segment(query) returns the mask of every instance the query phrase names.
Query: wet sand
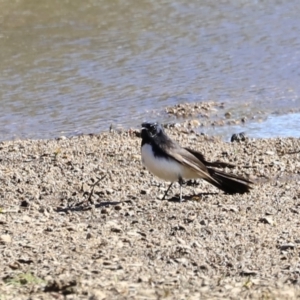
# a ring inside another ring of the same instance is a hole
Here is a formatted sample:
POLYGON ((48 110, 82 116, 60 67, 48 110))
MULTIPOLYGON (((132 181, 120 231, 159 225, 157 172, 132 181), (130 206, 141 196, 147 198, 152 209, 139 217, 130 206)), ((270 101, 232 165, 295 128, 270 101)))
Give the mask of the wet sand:
POLYGON ((208 160, 221 160, 235 164, 237 168, 224 170, 245 176, 255 181, 254 189, 248 194, 227 195, 201 180, 186 185, 182 191, 186 201, 178 203, 179 188, 175 183, 166 201, 159 200, 168 184, 154 177, 142 167, 140 157, 140 140, 137 130, 104 132, 98 135, 88 135, 50 140, 29 140, 0 142, 0 195, 1 199, 0 228, 1 269, 0 296, 4 299, 75 299, 243 299, 294 299, 300 296, 299 282, 300 212, 300 139, 293 138, 261 139, 227 143, 215 138, 194 133, 191 128, 179 124, 166 129, 167 133, 181 144, 202 152, 208 160))

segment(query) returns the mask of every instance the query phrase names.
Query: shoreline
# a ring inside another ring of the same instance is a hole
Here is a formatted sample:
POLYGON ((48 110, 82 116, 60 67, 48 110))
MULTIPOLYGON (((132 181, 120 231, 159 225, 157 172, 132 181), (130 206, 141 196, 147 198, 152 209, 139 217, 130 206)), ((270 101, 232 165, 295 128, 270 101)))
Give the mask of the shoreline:
MULTIPOLYGON (((270 117, 277 117, 298 114, 300 113, 300 108, 294 108, 282 111, 267 109, 266 110, 254 108, 248 103, 243 104, 226 102, 210 101, 202 101, 198 102, 186 102, 169 106, 156 110, 145 111, 143 114, 148 116, 147 120, 142 119, 142 111, 135 115, 135 119, 140 121, 132 122, 131 127, 129 124, 125 125, 114 123, 108 123, 107 128, 103 129, 100 124, 96 129, 96 124, 92 125, 89 130, 76 128, 75 131, 68 131, 57 133, 44 132, 46 139, 55 139, 64 136, 70 138, 74 136, 93 134, 100 134, 108 131, 112 128, 125 131, 139 126, 142 121, 159 121, 168 124, 177 123, 187 128, 196 130, 200 133, 201 129, 211 135, 216 133, 221 136, 224 136, 224 128, 227 135, 231 132, 234 134, 235 127, 244 127, 240 130, 244 131, 251 130, 251 125, 263 123, 270 117), (100 126, 103 130, 99 131, 100 126)), ((27 139, 37 140, 41 139, 42 134, 24 133, 19 137, 4 132, 0 136, 0 141, 19 140, 29 140, 27 139)), ((268 126, 261 128, 263 132, 268 126)), ((296 137, 294 133, 291 137, 296 137)), ((282 123, 280 127, 285 126, 282 123)), ((19 131, 22 132, 22 127, 19 131)), ((3 130, 8 130, 4 128, 3 130)))
POLYGON ((0 283, 0 294, 9 299, 26 299, 30 297, 50 299, 68 294, 79 299, 90 297, 101 299, 120 298, 124 299, 169 297, 220 298, 230 297, 234 299, 249 297, 256 299, 267 295, 272 298, 289 299, 299 297, 300 291, 297 279, 298 253, 300 242, 299 230, 300 166, 300 138, 251 139, 241 142, 228 143, 216 138, 186 131, 184 126, 166 128, 167 133, 182 145, 201 151, 209 161, 220 160, 235 164, 236 168, 224 171, 246 176, 257 183, 249 194, 227 195, 201 180, 182 188, 187 201, 181 203, 177 202, 179 190, 176 184, 171 189, 167 201, 159 200, 168 184, 157 179, 141 166, 140 139, 136 130, 117 131, 48 140, 25 140, 0 142, 0 195, 1 199, 0 228, 0 245, 3 256, 0 265, 2 276, 0 283))

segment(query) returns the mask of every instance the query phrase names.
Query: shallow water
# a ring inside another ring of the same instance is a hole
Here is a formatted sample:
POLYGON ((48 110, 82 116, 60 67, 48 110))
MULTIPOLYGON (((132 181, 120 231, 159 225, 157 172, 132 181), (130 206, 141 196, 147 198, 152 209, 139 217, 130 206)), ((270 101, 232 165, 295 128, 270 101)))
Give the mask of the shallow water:
POLYGON ((265 138, 288 137, 295 137, 300 138, 300 132, 299 128, 300 120, 300 113, 294 113, 296 114, 278 115, 269 115, 266 120, 260 122, 254 121, 249 122, 243 125, 237 125, 213 127, 203 128, 198 130, 208 135, 221 136, 225 141, 230 141, 231 137, 234 133, 239 133, 244 132, 250 138, 265 138))
MULTIPOLYGON (((61 135, 106 131, 110 125, 136 126, 143 120, 154 117, 148 111, 159 110, 166 106, 182 102, 211 101, 227 102, 239 108, 246 101, 252 114, 258 111, 284 114, 293 109, 300 110, 299 62, 300 46, 300 7, 297 1, 241 1, 227 0, 220 2, 188 0, 104 1, 93 0, 83 1, 76 0, 68 1, 22 1, 2 0, 0 14, 0 139, 25 138, 49 138, 61 135)), ((236 110, 236 114, 244 115, 243 108, 236 110)), ((291 135, 297 136, 299 130, 295 130, 291 135)), ((275 121, 270 128, 277 126, 275 121)))

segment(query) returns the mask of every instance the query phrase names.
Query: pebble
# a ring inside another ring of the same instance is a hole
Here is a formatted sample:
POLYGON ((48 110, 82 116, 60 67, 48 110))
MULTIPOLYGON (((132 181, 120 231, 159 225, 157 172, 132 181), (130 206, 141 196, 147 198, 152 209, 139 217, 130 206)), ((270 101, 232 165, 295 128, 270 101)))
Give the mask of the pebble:
POLYGON ((21 200, 20 206, 23 207, 28 207, 29 206, 29 202, 27 200, 23 200, 22 202, 21 200))
POLYGON ((244 276, 256 276, 258 273, 258 271, 246 269, 244 269, 241 271, 241 275, 244 276))
POLYGON ((233 134, 231 138, 231 142, 239 142, 246 141, 247 139, 246 134, 243 132, 237 134, 233 134))
POLYGON ((98 300, 102 300, 107 299, 107 295, 101 290, 99 289, 95 289, 90 292, 91 296, 90 299, 98 300))
POLYGON ((267 217, 260 218, 260 222, 265 223, 272 225, 274 225, 274 221, 272 217, 270 216, 265 216, 267 217))
POLYGON ((27 223, 31 223, 32 220, 29 216, 25 215, 24 215, 22 219, 23 219, 23 221, 27 223))
POLYGON ((268 155, 272 156, 275 155, 275 152, 271 151, 266 151, 265 154, 268 155))
POLYGON ((190 121, 190 125, 193 127, 199 127, 200 126, 200 122, 197 120, 195 119, 190 121))
POLYGON ((295 244, 291 243, 285 243, 287 244, 283 244, 280 246, 280 250, 284 250, 293 249, 295 248, 295 244))
POLYGON ((231 113, 230 112, 226 112, 225 115, 226 118, 230 118, 231 117, 231 113))
POLYGON ((65 136, 61 136, 56 139, 60 140, 66 140, 68 138, 65 136))
POLYGON ((8 244, 12 242, 12 240, 11 236, 7 234, 4 234, 0 236, 0 242, 6 244, 8 244))
POLYGON ((123 231, 121 227, 116 225, 115 225, 111 227, 111 231, 117 233, 119 233, 123 231))

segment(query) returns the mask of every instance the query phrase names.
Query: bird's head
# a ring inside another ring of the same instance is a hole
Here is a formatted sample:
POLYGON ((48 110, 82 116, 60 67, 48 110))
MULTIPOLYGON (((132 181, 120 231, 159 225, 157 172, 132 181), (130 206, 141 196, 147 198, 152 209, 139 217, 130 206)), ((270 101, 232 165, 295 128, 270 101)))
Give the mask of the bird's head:
POLYGON ((142 138, 146 137, 149 138, 153 138, 162 133, 163 133, 163 129, 161 125, 159 123, 155 122, 150 123, 146 122, 142 123, 142 129, 141 134, 142 138))

